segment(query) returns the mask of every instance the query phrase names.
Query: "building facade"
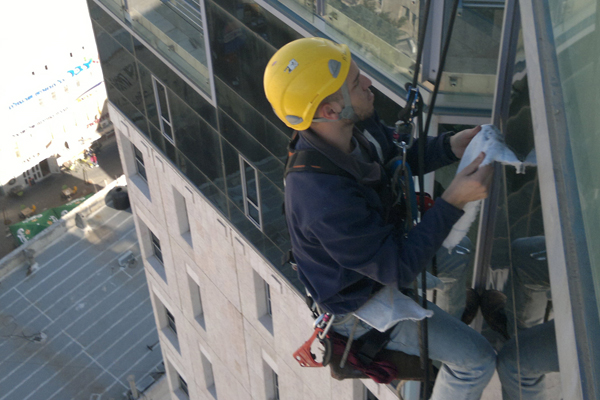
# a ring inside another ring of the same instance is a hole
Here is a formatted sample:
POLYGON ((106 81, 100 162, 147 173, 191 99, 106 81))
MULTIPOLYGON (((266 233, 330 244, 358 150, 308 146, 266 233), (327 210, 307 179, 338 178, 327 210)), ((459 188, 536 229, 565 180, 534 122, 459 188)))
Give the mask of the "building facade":
MULTIPOLYGON (((311 318, 303 300, 303 288, 293 270, 279 261, 290 245, 282 212, 283 194, 282 176, 290 132, 275 116, 263 93, 262 73, 273 52, 290 41, 305 36, 323 36, 350 45, 355 60, 373 82, 377 108, 382 119, 392 126, 406 94, 404 87, 414 72, 419 32, 425 24, 425 2, 309 0, 87 0, 109 99, 109 113, 116 129, 145 266, 171 392, 177 399, 392 399, 397 395, 388 387, 368 381, 333 381, 326 369, 302 369, 290 355, 311 335, 311 318)), ((535 165, 521 170, 497 164, 491 194, 469 234, 472 244, 472 286, 480 292, 492 288, 506 293, 509 333, 536 327, 550 344, 543 354, 557 354, 558 366, 539 370, 556 378, 546 399, 600 399, 598 384, 599 346, 593 339, 599 331, 600 252, 593 244, 600 221, 595 151, 600 148, 592 105, 598 92, 597 2, 580 0, 567 3, 481 0, 460 2, 429 134, 490 122, 499 127, 518 158, 535 165)), ((425 38, 420 89, 427 104, 439 69, 453 2, 432 1, 425 38)), ((450 166, 428 177, 426 188, 436 194, 452 180, 456 166, 450 166)), ((504 342, 479 316, 472 324, 500 350, 504 342)), ((403 397, 416 399, 415 385, 406 385, 403 397)), ((535 347, 524 340, 516 344, 518 354, 535 347)))

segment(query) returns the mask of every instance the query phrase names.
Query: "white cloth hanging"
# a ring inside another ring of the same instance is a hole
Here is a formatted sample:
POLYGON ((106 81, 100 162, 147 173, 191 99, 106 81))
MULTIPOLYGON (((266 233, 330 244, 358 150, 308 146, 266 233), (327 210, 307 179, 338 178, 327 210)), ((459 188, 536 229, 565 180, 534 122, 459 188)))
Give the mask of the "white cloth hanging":
MULTIPOLYGON (((518 173, 525 173, 525 166, 537 166, 535 150, 531 151, 524 161, 520 161, 512 151, 507 147, 503 137, 498 128, 493 125, 482 125, 482 129, 471 141, 467 147, 457 170, 457 174, 468 165, 472 163, 482 151, 485 153, 485 158, 480 166, 484 166, 495 161, 502 163, 504 165, 511 165, 515 167, 518 173)), ((450 251, 464 238, 468 232, 479 211, 482 201, 478 200, 466 204, 463 209, 465 213, 455 224, 450 233, 442 245, 450 251)))

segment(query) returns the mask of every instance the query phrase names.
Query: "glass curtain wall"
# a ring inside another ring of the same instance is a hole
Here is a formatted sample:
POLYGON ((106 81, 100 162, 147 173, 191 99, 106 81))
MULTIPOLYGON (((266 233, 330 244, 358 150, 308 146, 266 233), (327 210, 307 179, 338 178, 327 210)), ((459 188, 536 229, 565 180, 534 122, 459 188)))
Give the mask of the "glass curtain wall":
POLYGON ((98 0, 129 26, 155 49, 195 83, 200 89, 210 97, 210 75, 208 67, 201 10, 199 1, 173 0, 164 1, 156 0, 98 0))
POLYGON ((600 234, 600 181, 597 177, 597 172, 600 168, 600 159, 597 155, 600 151, 600 116, 596 109, 600 101, 600 33, 598 27, 598 2, 591 0, 575 0, 566 3, 550 2, 550 13, 560 77, 560 84, 564 98, 569 135, 568 139, 572 150, 577 184, 586 236, 588 240, 588 248, 594 281, 597 304, 600 308, 600 248, 593 244, 600 234))
MULTIPOLYGON (((262 85, 264 68, 275 49, 300 36, 254 3, 233 1, 207 2, 218 108, 214 107, 148 48, 134 37, 93 1, 88 0, 109 99, 188 178, 275 267, 279 267, 282 254, 289 249, 289 240, 282 211, 283 195, 283 170, 291 131, 277 119, 265 97, 262 85), (248 167, 256 171, 256 178, 252 182, 260 191, 260 203, 250 210, 246 207, 239 158, 240 153, 247 162, 248 167), (161 118, 168 114, 170 126, 168 134, 161 130, 161 118), (157 86, 163 91, 156 95, 157 86), (256 216, 257 209, 262 213, 256 216)), ((291 269, 282 271, 289 281, 299 285, 296 273, 291 269)))
MULTIPOLYGON (((412 81, 417 54, 419 33, 425 17, 424 13, 426 0, 265 0, 269 4, 286 6, 296 14, 292 18, 299 16, 324 34, 336 41, 348 44, 352 52, 361 56, 371 67, 401 88, 408 82, 412 81)), ((451 93, 490 96, 494 93, 495 76, 504 8, 504 0, 460 1, 461 6, 456 20, 443 81, 440 87, 442 93, 451 93)), ((432 1, 431 8, 435 9, 429 18, 428 29, 432 34, 427 38, 426 47, 437 46, 437 52, 441 52, 442 35, 447 25, 452 6, 453 0, 432 1), (441 9, 442 19, 436 19, 437 9, 441 9)), ((437 70, 437 60, 424 60, 433 70, 437 70)))
POLYGON ((504 399, 561 399, 561 391, 556 340, 543 218, 535 149, 526 60, 520 23, 517 12, 518 32, 516 47, 508 50, 514 58, 506 76, 510 83, 510 93, 499 93, 499 101, 504 98, 506 103, 496 120, 507 146, 526 167, 520 169, 510 165, 496 165, 500 171, 494 184, 498 188, 495 199, 496 208, 490 211, 493 215, 493 224, 483 228, 482 234, 492 236, 488 265, 481 266, 488 269, 486 286, 480 290, 480 308, 485 321, 482 332, 498 351, 498 370, 504 399))

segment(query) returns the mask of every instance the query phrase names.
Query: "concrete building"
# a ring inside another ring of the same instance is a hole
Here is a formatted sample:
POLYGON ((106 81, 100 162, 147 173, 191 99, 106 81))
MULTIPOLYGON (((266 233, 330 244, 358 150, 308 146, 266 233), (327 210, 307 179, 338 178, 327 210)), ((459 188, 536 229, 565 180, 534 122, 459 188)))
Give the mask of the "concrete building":
MULTIPOLYGON (((391 388, 368 381, 334 381, 326 369, 303 369, 291 355, 311 335, 311 319, 303 300, 303 288, 291 267, 280 267, 280 257, 290 247, 281 210, 283 198, 282 174, 290 132, 275 116, 262 90, 262 74, 269 57, 285 43, 303 36, 325 36, 350 45, 353 57, 373 82, 377 108, 383 119, 392 125, 406 94, 404 87, 415 68, 414 38, 422 25, 424 1, 404 6, 404 16, 421 16, 400 28, 390 23, 403 13, 395 9, 393 18, 380 16, 381 10, 393 11, 384 2, 189 0, 87 0, 107 88, 110 115, 116 129, 169 382, 173 399, 396 399, 391 388)), ((501 128, 507 143, 522 160, 537 157, 537 166, 521 171, 498 165, 492 191, 469 235, 476 249, 472 253, 472 286, 480 292, 492 287, 509 295, 507 311, 519 308, 520 283, 541 298, 542 315, 533 315, 529 325, 551 326, 548 335, 557 335, 547 352, 558 352, 559 367, 554 386, 546 389, 546 399, 599 399, 600 344, 593 340, 600 328, 598 309, 600 254, 593 244, 600 224, 598 180, 593 178, 598 166, 598 113, 593 111, 598 91, 597 2, 585 0, 560 3, 528 0, 482 1, 461 2, 429 134, 468 125, 492 123, 501 128), (541 273, 531 282, 523 282, 521 259, 541 273)), ((452 3, 436 0, 428 23, 420 89, 427 103, 440 66, 441 49, 452 3)), ((427 189, 447 186, 456 168, 448 167, 427 178, 427 189)), ((479 316, 472 325, 500 349, 503 343, 479 316)), ((498 381, 485 392, 486 399, 500 398, 498 381)), ((417 385, 404 386, 403 397, 416 400, 417 385)), ((509 327, 523 322, 510 318, 509 327)))

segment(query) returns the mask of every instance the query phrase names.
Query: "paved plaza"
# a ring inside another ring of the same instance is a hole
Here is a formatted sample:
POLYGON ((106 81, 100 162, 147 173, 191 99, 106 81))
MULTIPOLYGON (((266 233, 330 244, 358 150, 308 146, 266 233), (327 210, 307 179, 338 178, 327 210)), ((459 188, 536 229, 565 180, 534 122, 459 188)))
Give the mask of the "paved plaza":
POLYGON ((162 359, 157 333, 132 215, 130 211, 119 211, 105 206, 86 218, 88 227, 83 230, 75 227, 34 256, 39 268, 27 276, 27 266, 17 268, 0 282, 0 400, 59 400, 76 399, 95 400, 124 399, 129 388, 127 377, 134 374, 138 388, 142 389, 161 375, 162 359), (117 259, 127 251, 131 251, 138 261, 132 266, 121 267, 117 259))

